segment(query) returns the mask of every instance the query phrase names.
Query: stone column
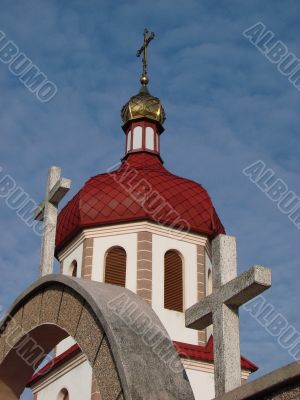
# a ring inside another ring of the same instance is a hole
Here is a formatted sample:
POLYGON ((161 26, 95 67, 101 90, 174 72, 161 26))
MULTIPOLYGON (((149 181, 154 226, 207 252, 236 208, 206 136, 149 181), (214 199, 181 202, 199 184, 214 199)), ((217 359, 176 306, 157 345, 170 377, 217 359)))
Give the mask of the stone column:
MULTIPOLYGON (((198 301, 199 301, 205 297, 205 247, 202 245, 197 245, 197 289, 198 301)), ((198 331, 198 341, 199 345, 205 345, 207 341, 206 332, 206 330, 201 330, 203 331, 198 331)))
POLYGON ((85 238, 83 242, 83 246, 82 267, 82 272, 81 277, 85 279, 91 280, 92 275, 92 271, 93 251, 93 238, 85 238))

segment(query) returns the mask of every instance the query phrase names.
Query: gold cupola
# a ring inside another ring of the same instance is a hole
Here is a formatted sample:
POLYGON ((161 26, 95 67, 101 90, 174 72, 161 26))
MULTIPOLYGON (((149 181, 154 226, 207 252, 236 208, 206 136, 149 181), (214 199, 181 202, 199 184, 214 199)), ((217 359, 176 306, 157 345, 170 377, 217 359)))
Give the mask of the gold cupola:
POLYGON ((134 120, 142 118, 146 118, 157 122, 162 126, 166 118, 165 113, 159 98, 152 96, 149 92, 146 84, 142 84, 142 86, 138 94, 131 97, 129 101, 123 106, 121 113, 122 120, 124 125, 128 122, 134 120))

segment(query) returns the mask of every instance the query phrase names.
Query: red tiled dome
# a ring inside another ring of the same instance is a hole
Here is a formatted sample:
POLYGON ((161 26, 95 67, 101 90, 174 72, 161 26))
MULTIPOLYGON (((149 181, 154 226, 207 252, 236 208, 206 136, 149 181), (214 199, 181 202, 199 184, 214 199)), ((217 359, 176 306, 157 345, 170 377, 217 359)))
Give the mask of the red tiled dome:
POLYGON ((138 153, 130 155, 120 166, 117 170, 92 177, 75 196, 63 209, 59 214, 56 243, 56 251, 60 250, 71 239, 84 228, 145 220, 187 231, 195 232, 212 237, 225 232, 206 190, 199 184, 190 180, 173 175, 164 167, 159 157, 148 153, 138 153))

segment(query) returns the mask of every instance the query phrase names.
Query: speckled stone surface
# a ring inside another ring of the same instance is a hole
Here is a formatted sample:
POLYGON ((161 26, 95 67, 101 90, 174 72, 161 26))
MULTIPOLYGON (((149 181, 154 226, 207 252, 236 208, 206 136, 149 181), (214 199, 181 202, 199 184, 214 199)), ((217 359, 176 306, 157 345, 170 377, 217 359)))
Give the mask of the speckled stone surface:
POLYGON ((4 337, 0 337, 0 360, 2 360, 4 356, 5 346, 5 341, 4 337))
POLYGON ((62 287, 54 284, 50 286, 44 291, 42 301, 42 307, 40 315, 40 321, 41 323, 45 322, 56 323, 57 321, 60 308, 63 291, 62 287))
POLYGON ((42 297, 42 293, 40 293, 30 299, 24 306, 23 319, 22 327, 26 332, 34 327, 34 326, 38 326, 41 307, 42 297))
POLYGON ((81 315, 84 302, 83 298, 69 289, 67 287, 64 291, 61 303, 58 321, 58 325, 63 326, 68 333, 72 336, 75 337, 77 329, 81 315))
POLYGON ((75 338, 75 340, 79 343, 82 350, 90 361, 91 365, 93 365, 103 337, 103 330, 93 313, 89 306, 85 305, 82 311, 75 338))
POLYGON ((215 400, 255 400, 253 399, 262 400, 300 400, 300 362, 296 362, 278 369, 254 381, 249 382, 230 392, 216 398, 215 400))
POLYGON ((53 273, 53 267, 55 246, 56 230, 58 210, 58 205, 61 200, 68 191, 70 189, 71 181, 65 178, 61 178, 61 168, 53 165, 49 170, 48 175, 46 193, 45 198, 41 206, 43 210, 39 210, 38 214, 42 214, 42 219, 36 218, 43 221, 44 228, 43 226, 44 233, 42 238, 41 255, 40 270, 41 276, 53 273))
POLYGON ((20 340, 24 333, 22 325, 23 311, 23 307, 22 307, 13 315, 13 319, 7 324, 7 327, 5 331, 5 339, 4 337, 5 344, 5 348, 4 355, 6 355, 11 348, 20 340))
POLYGON ((269 395, 263 397, 262 400, 299 400, 300 398, 300 382, 298 382, 298 383, 290 385, 276 392, 276 390, 273 394, 269 395))
POLYGON ((101 395, 101 400, 115 400, 120 398, 118 397, 122 391, 121 386, 117 372, 114 366, 114 363, 109 345, 106 337, 104 337, 95 362, 94 367, 95 374, 97 381, 98 387, 100 391, 101 395))

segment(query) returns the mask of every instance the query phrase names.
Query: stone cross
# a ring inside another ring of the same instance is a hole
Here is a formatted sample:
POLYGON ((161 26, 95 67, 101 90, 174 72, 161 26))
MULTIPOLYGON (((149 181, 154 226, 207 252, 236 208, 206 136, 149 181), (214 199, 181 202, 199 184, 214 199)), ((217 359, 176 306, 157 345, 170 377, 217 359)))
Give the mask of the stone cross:
POLYGON ((45 199, 39 206, 36 211, 34 216, 35 220, 43 221, 43 233, 41 249, 40 274, 42 276, 53 273, 53 267, 55 247, 56 230, 58 211, 58 204, 69 190, 71 183, 70 179, 61 178, 61 169, 53 165, 49 170, 45 199))
POLYGON ((217 397, 241 385, 241 364, 240 345, 239 322, 239 307, 264 291, 271 286, 271 270, 260 266, 254 266, 244 273, 237 277, 236 248, 236 238, 225 235, 220 235, 212 241, 212 256, 213 292, 199 302, 188 309, 185 314, 186 322, 186 327, 194 329, 201 330, 213 324, 214 358, 215 380, 215 396, 217 397))

